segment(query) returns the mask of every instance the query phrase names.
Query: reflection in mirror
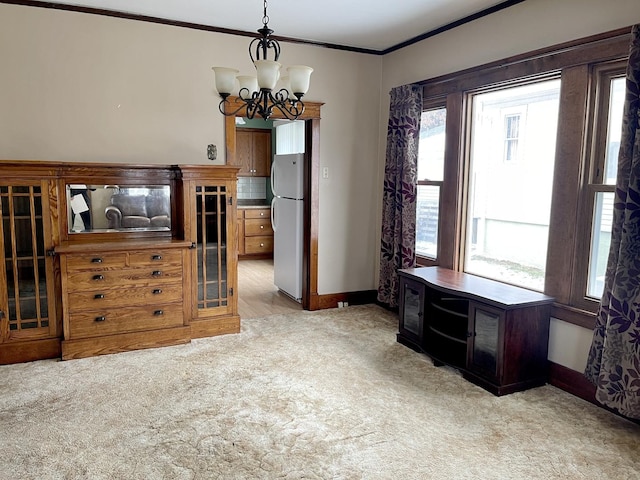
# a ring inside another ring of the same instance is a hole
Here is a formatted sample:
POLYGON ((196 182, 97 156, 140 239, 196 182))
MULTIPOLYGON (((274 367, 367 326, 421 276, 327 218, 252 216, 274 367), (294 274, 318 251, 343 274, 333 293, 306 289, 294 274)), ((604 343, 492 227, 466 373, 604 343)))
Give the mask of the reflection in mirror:
POLYGON ((165 231, 171 229, 171 218, 170 185, 151 185, 147 186, 129 185, 98 185, 68 184, 67 189, 68 219, 69 233, 78 233, 116 231, 165 231))

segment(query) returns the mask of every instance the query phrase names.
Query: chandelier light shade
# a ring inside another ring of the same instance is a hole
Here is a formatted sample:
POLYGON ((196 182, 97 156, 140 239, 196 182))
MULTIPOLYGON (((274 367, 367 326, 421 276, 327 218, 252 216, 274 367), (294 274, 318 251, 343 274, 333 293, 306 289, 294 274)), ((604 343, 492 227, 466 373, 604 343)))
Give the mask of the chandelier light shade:
POLYGON ((215 73, 216 83, 216 87, 219 92, 230 92, 234 90, 236 81, 236 76, 239 71, 235 69, 224 67, 212 67, 215 73))
POLYGON ((263 27, 257 30, 260 35, 252 40, 249 46, 249 54, 256 71, 256 75, 238 75, 239 71, 233 68, 223 67, 213 67, 216 89, 221 98, 219 109, 222 114, 228 116, 234 116, 243 110, 243 115, 251 119, 258 115, 267 120, 277 109, 286 119, 293 120, 299 117, 304 111, 304 104, 300 99, 308 92, 312 68, 304 65, 294 65, 285 69, 286 74, 281 74, 283 67, 278 61, 280 54, 280 46, 277 40, 271 37, 273 31, 268 27, 267 0, 264 1, 263 27), (229 97, 233 94, 237 94, 239 106, 236 110, 228 111, 226 107, 231 104, 229 97), (272 58, 268 59, 269 53, 272 58))

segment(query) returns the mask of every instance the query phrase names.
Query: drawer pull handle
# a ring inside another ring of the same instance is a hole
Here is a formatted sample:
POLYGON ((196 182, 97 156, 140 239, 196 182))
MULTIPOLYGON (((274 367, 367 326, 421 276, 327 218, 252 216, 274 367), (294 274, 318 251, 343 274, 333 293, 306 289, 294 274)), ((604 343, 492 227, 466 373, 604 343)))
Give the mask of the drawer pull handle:
POLYGON ((105 295, 100 293, 94 295, 94 299, 104 299, 105 297, 105 295))
POLYGON ((99 257, 95 257, 97 258, 92 258, 91 263, 102 263, 103 261, 103 259, 99 257))
POLYGON ((100 274, 92 276, 94 277, 91 278, 96 281, 100 281, 104 280, 104 276, 100 274))
POLYGON ((152 292, 152 294, 157 295, 162 293, 162 289, 154 289, 152 292))
POLYGON ((152 276, 157 277, 162 276, 162 271, 153 271, 152 274, 152 276))
POLYGON ((264 216, 264 212, 262 212, 261 211, 260 216, 264 216))
POLYGON ((262 225, 260 225, 260 229, 264 229, 264 226, 262 225))
POLYGON ((264 243, 260 243, 260 247, 264 247, 264 243))
POLYGON ((105 316, 99 316, 94 319, 96 323, 97 322, 103 322, 107 319, 106 318, 105 316))
POLYGON ((162 255, 153 255, 151 258, 152 260, 157 261, 162 260, 162 255))
POLYGON ((164 315, 164 311, 162 310, 155 310, 154 313, 155 316, 160 316, 164 315))

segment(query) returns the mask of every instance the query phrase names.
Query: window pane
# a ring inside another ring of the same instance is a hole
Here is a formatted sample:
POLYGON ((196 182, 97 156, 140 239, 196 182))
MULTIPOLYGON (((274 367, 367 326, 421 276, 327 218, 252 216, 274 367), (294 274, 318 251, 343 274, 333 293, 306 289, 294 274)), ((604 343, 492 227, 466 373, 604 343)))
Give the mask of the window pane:
POLYGON ((611 81, 608 118, 607 141, 607 146, 605 164, 605 173, 603 183, 610 185, 615 185, 617 174, 618 155, 622 128, 622 121, 625 90, 625 78, 616 78, 611 81))
POLYGON ((421 117, 421 123, 419 149, 418 170, 418 180, 442 181, 444 168, 445 133, 446 117, 446 108, 440 108, 438 109, 423 111, 421 117))
POLYGON ((416 255, 434 260, 437 260, 437 248, 440 200, 440 185, 443 180, 445 147, 446 107, 422 111, 419 148, 418 169, 418 181, 424 183, 417 185, 416 225, 416 255))
POLYGON ((429 185, 418 185, 417 190, 416 233, 416 255, 426 257, 436 260, 437 256, 438 223, 439 213, 439 197, 440 187, 429 185))
POLYGON ((597 299, 601 298, 603 291, 607 259, 611 240, 611 231, 613 211, 614 192, 597 192, 594 204, 595 205, 591 236, 591 242, 587 296, 597 299))
POLYGON ((507 115, 505 118, 505 161, 516 161, 518 150, 520 115, 507 115))
POLYGON ((465 271, 539 291, 543 291, 546 261, 559 100, 560 80, 552 80, 475 95, 472 106, 472 137, 471 141, 465 260, 465 271), (510 152, 517 157, 517 162, 508 161, 504 150, 514 138, 513 133, 517 133, 517 146, 510 152))

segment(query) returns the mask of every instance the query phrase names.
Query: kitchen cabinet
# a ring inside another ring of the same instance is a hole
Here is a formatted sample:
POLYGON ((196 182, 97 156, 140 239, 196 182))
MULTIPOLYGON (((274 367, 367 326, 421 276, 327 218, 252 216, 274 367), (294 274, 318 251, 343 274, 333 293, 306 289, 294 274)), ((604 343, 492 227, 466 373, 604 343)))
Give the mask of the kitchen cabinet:
POLYGON ((237 176, 245 176, 266 177, 270 176, 270 172, 272 153, 272 149, 271 142, 272 134, 270 129, 262 129, 238 128, 236 135, 236 148, 238 161, 240 168, 237 176))
POLYGON ((273 254, 274 238, 270 215, 270 209, 266 207, 264 208, 247 208, 241 209, 243 212, 242 225, 241 229, 242 233, 242 237, 239 236, 241 246, 239 250, 242 252, 242 258, 271 258, 273 254))
POLYGON ((546 384, 548 365, 547 361, 550 309, 554 299, 543 294, 492 280, 438 267, 425 267, 400 270, 400 321, 398 341, 431 357, 436 365, 449 365, 459 369, 464 377, 498 396, 546 384))

